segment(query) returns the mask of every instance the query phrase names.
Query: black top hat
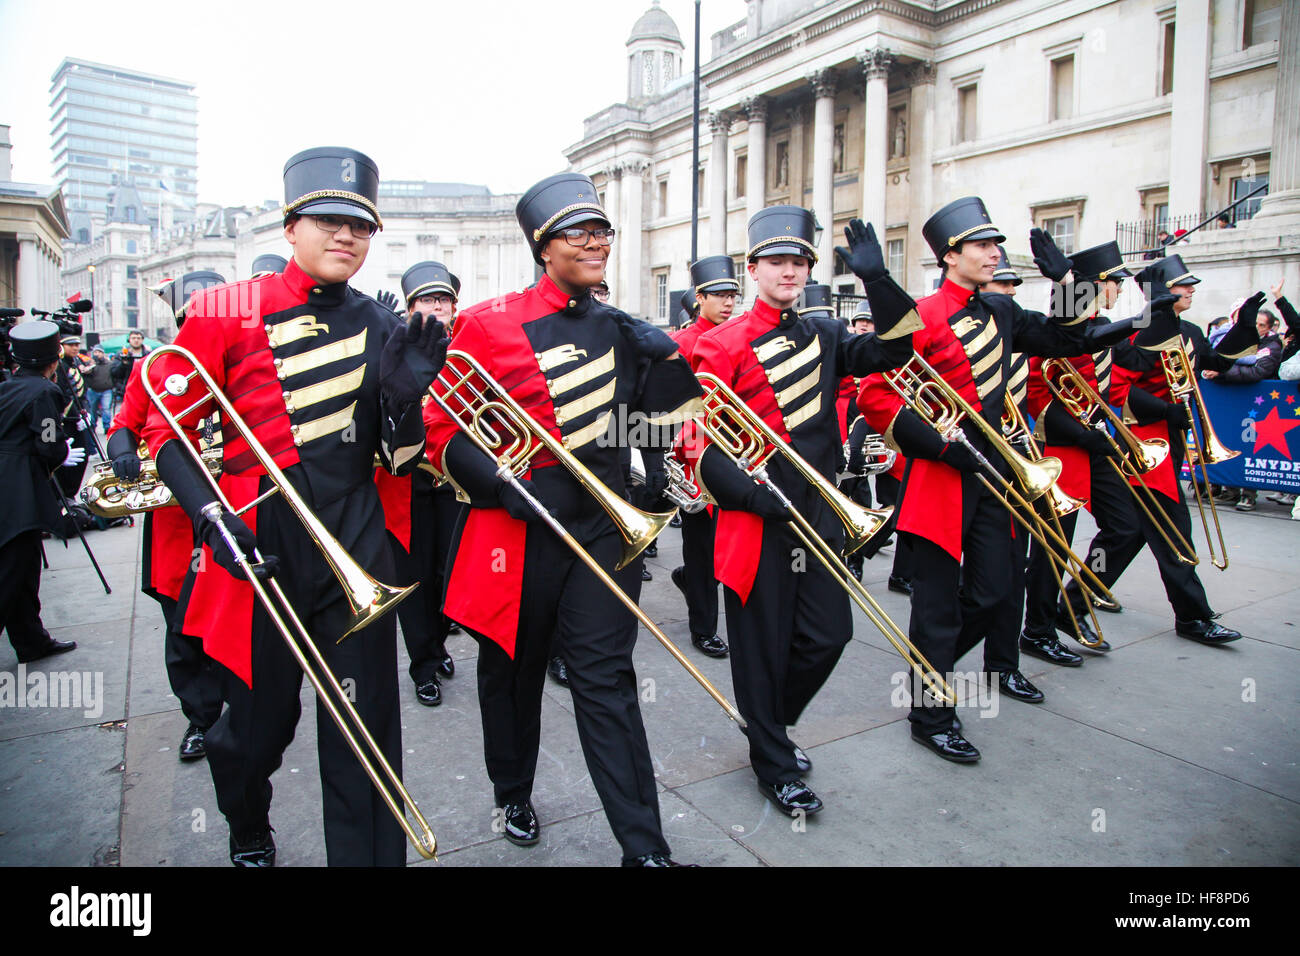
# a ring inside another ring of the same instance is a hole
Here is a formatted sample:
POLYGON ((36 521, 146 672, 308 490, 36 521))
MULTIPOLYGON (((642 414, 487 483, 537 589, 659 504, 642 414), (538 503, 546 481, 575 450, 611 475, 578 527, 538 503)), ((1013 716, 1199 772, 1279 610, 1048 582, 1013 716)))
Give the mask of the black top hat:
POLYGON ((1153 262, 1138 273, 1136 279, 1148 299, 1153 299, 1168 292, 1173 286, 1182 284, 1193 285, 1202 281, 1189 271, 1179 255, 1173 254, 1153 262))
POLYGON ((695 291, 691 289, 682 290, 679 300, 680 308, 685 311, 688 315, 695 315, 699 305, 695 291))
POLYGON ((736 278, 734 263, 730 256, 716 255, 702 258, 691 264, 690 268, 691 282, 697 294, 712 293, 739 292, 739 284, 736 278))
POLYGON ((193 294, 207 288, 223 284, 228 280, 215 271, 203 270, 187 273, 175 279, 163 283, 150 289, 168 304, 179 326, 184 321, 186 308, 193 294))
POLYGON ((1004 246, 998 245, 1000 259, 991 281, 1009 282, 1018 287, 1023 281, 1011 265, 1004 246))
POLYGON ((40 369, 59 359, 62 351, 59 339, 59 327, 54 323, 41 320, 18 323, 9 331, 10 352, 14 361, 23 368, 40 369))
POLYGON ((1005 237, 992 221, 981 198, 972 196, 960 198, 949 203, 932 215, 922 227, 923 236, 935 255, 941 265, 943 256, 964 241, 992 239, 1000 243, 1005 241, 1005 237))
POLYGON ((382 229, 382 222, 377 207, 379 177, 376 164, 370 158, 356 150, 342 147, 320 147, 299 152, 287 161, 284 168, 285 205, 282 212, 286 218, 293 214, 328 214, 352 216, 372 222, 382 229))
POLYGON ((829 316, 834 316, 831 289, 828 285, 820 284, 805 285, 802 295, 802 305, 798 307, 797 311, 801 316, 813 313, 820 313, 829 316))
POLYGON ((415 298, 439 292, 447 293, 454 299, 458 298, 461 284, 459 278, 449 272, 445 265, 436 261, 422 261, 407 269, 400 280, 408 309, 415 298))
POLYGON ((530 187, 517 203, 515 211, 517 220, 532 250, 534 260, 541 266, 540 254, 550 234, 590 220, 598 220, 608 227, 611 223, 600 203, 596 187, 588 176, 574 172, 565 172, 548 177, 530 187))
POLYGON ((764 208, 755 214, 748 223, 749 250, 747 256, 751 260, 759 257, 779 255, 797 255, 807 257, 814 265, 817 260, 816 247, 816 218, 810 210, 791 205, 777 205, 764 208))
POLYGON ((284 257, 274 254, 263 254, 256 257, 252 262, 251 271, 254 277, 267 274, 275 274, 282 273, 287 266, 287 261, 284 257))
POLYGON ((1077 251, 1071 255, 1072 269, 1076 281, 1092 281, 1119 280, 1133 275, 1125 266, 1117 241, 1109 241, 1101 244, 1077 251))

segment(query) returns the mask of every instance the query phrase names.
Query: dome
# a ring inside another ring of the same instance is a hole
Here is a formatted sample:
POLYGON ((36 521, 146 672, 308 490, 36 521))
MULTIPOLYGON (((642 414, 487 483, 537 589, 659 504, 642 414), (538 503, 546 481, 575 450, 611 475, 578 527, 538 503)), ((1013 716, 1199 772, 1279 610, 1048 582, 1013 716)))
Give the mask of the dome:
POLYGON ((653 5, 637 21, 633 27, 627 42, 628 46, 639 40, 667 40, 680 46, 682 42, 677 26, 671 16, 659 6, 659 0, 654 0, 653 5))

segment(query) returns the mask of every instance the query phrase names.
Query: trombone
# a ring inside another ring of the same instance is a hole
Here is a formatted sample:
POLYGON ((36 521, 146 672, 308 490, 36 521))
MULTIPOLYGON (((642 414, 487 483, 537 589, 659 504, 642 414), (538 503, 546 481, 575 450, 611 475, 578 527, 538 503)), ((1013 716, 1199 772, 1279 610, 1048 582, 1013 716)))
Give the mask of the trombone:
POLYGON ((145 392, 208 480, 217 499, 202 509, 202 514, 214 523, 266 612, 377 791, 419 854, 426 859, 436 858, 437 843, 431 827, 361 719, 277 581, 271 578, 267 583, 276 599, 274 603, 254 571, 254 565, 262 562, 261 554, 245 555, 223 521, 223 514, 241 515, 278 492, 305 527, 340 582, 352 609, 352 621, 344 637, 378 619, 417 587, 396 588, 378 582, 356 563, 309 509, 267 451, 195 356, 181 346, 167 345, 154 350, 142 361, 141 378, 145 392), (242 437, 274 486, 241 508, 236 509, 207 470, 198 450, 192 445, 181 422, 211 400, 220 408, 223 422, 242 437), (198 377, 206 393, 178 414, 172 413, 148 375, 154 363, 164 356, 174 356, 191 366, 191 372, 172 371, 164 381, 164 391, 176 399, 188 393, 191 381, 198 377), (410 811, 416 825, 407 821, 404 810, 410 811))
MULTIPOLYGON (((1082 581, 1076 578, 1076 583, 1086 600, 1087 609, 1097 639, 1094 643, 1086 640, 1066 590, 1062 573, 1068 566, 1060 556, 1050 549, 1045 549, 1054 578, 1060 591, 1077 640, 1085 647, 1098 648, 1104 643, 1102 631, 1092 603, 1099 598, 1082 581)), ((1008 390, 1004 395, 1003 432, 1009 444, 1021 444, 1031 461, 1040 461, 1043 456, 1018 405, 1008 390)), ((1044 499, 1048 502, 1045 510, 1055 532, 1063 540, 1067 540, 1059 519, 1084 507, 1086 502, 1073 498, 1055 483, 1044 499)))
POLYGON ((950 706, 958 703, 955 692, 853 574, 838 555, 768 475, 764 464, 779 451, 797 472, 815 488, 847 529, 845 554, 853 553, 884 527, 893 509, 864 509, 842 494, 806 461, 719 378, 707 372, 696 374, 703 387, 705 412, 697 421, 711 442, 753 480, 768 487, 793 518, 792 531, 846 591, 848 595, 916 673, 932 695, 950 706))
POLYGON ((471 354, 451 349, 428 394, 479 449, 496 463, 498 477, 514 489, 547 525, 601 581, 742 729, 748 726, 737 709, 677 647, 534 495, 521 484, 518 478, 531 467, 532 458, 544 451, 553 456, 598 502, 607 513, 623 540, 622 556, 615 570, 624 568, 651 543, 676 512, 651 513, 640 510, 611 491, 558 440, 528 414, 471 354))
POLYGON ((902 368, 883 373, 884 379, 902 398, 906 406, 937 431, 944 441, 962 443, 988 475, 992 476, 1004 493, 1000 494, 985 474, 975 473, 976 477, 990 493, 1001 500, 1012 516, 1040 545, 1060 558, 1069 568, 1073 577, 1083 586, 1085 577, 1089 588, 1107 606, 1118 606, 1110 591, 1072 550, 1067 542, 1040 517, 1031 503, 1050 492, 1061 471, 1060 460, 1048 455, 1032 462, 1017 454, 997 428, 990 424, 917 352, 902 368), (971 421, 1008 465, 1015 479, 1014 483, 1003 476, 969 439, 961 426, 962 420, 971 421), (1016 483, 1026 490, 1023 494, 1016 489, 1016 483))
POLYGON ((1196 380, 1194 368, 1181 342, 1176 347, 1164 349, 1160 352, 1162 367, 1172 398, 1183 405, 1187 412, 1191 427, 1187 431, 1188 461, 1192 474, 1192 485, 1212 564, 1221 571, 1228 567, 1227 547, 1213 499, 1208 493, 1210 485, 1207 466, 1230 460, 1242 454, 1223 445, 1214 431, 1196 380), (1216 554, 1206 518, 1206 507, 1203 501, 1202 484, 1218 540, 1220 557, 1216 554), (1197 480, 1196 469, 1199 464, 1202 481, 1197 480))
POLYGON ((1195 550, 1159 505, 1143 476, 1156 468, 1168 457, 1169 444, 1161 439, 1144 440, 1137 438, 1070 362, 1059 358, 1050 358, 1043 361, 1042 373, 1049 390, 1071 416, 1086 427, 1095 428, 1105 435, 1118 455, 1118 462, 1108 457, 1107 462, 1132 493, 1136 502, 1165 541, 1180 563, 1194 566, 1199 563, 1195 550), (1115 436, 1111 436, 1105 425, 1106 420, 1115 428, 1115 436), (1098 419, 1096 414, 1099 409, 1104 418, 1098 419))

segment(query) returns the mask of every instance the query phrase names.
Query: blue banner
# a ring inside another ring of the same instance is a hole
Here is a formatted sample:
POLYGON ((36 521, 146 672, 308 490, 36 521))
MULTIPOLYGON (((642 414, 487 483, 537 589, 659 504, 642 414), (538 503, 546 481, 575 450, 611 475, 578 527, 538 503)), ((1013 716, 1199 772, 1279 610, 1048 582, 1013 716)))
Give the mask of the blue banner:
POLYGON ((1227 462, 1208 467, 1210 482, 1231 487, 1265 489, 1300 494, 1300 389, 1294 381, 1267 380, 1249 385, 1223 385, 1201 379, 1198 383, 1213 428, 1223 445, 1242 454, 1227 462))

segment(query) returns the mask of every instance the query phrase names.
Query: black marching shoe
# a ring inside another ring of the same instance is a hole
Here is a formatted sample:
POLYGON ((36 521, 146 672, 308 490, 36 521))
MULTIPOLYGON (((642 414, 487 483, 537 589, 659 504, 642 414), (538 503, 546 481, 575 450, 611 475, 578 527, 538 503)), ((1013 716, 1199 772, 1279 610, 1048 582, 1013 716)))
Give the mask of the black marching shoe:
POLYGON ((682 528, 682 521, 680 512, 676 512, 669 523, 669 527, 676 528, 682 528))
POLYGON ((899 576, 890 574, 887 585, 888 590, 909 596, 914 592, 910 581, 899 576))
POLYGON ((691 634, 691 642, 695 647, 707 656, 714 658, 727 658, 729 651, 727 643, 716 634, 712 635, 691 634))
POLYGON ((623 860, 621 865, 626 868, 635 867, 661 868, 672 867, 689 867, 698 868, 698 864, 682 864, 673 860, 666 854, 659 852, 655 852, 623 860))
POLYGON ((562 686, 569 687, 569 679, 566 665, 562 657, 557 655, 552 657, 548 663, 547 668, 547 672, 553 680, 562 686))
POLYGON ((181 761, 191 761, 201 759, 206 756, 205 731, 191 722, 182 738, 178 751, 178 756, 181 761))
POLYGON ((782 784, 767 784, 760 780, 756 782, 760 791, 783 813, 794 818, 799 814, 810 815, 818 812, 825 806, 812 790, 806 786, 801 779, 782 784))
POLYGON ((444 654, 437 665, 437 669, 440 675, 449 678, 454 676, 455 672, 455 666, 454 661, 450 655, 444 654))
POLYGON ((861 556, 854 555, 849 558, 847 565, 850 571, 857 580, 861 583, 864 570, 864 560, 861 556))
POLYGON ((420 704, 431 707, 439 706, 442 702, 442 698, 440 684, 437 678, 433 677, 416 685, 416 698, 420 704))
POLYGON ((684 565, 679 565, 670 571, 670 580, 682 593, 684 597, 686 593, 685 582, 685 569, 684 565))
POLYGON ((1083 658, 1065 648, 1055 636, 1034 637, 1022 632, 1019 639, 1019 650, 1023 654, 1062 666, 1071 667, 1081 666, 1083 658))
POLYGON ((275 866, 276 848, 272 835, 274 829, 269 826, 243 835, 238 835, 232 830, 229 838, 230 858, 233 866, 247 868, 267 868, 275 866))
POLYGON ((796 745, 793 750, 796 766, 800 773, 807 773, 811 771, 812 767, 812 762, 804 750, 796 745))
POLYGON ((73 641, 59 641, 51 639, 49 643, 33 654, 27 655, 19 655, 18 659, 20 663, 29 663, 56 655, 69 652, 77 648, 77 643, 73 641))
POLYGON ((540 840, 540 826, 530 800, 520 804, 506 804, 503 808, 503 832, 506 839, 517 846, 532 846, 540 840))
POLYGON ((998 681, 1001 693, 1014 699, 1029 703, 1042 703, 1045 699, 1043 693, 1038 689, 1018 670, 999 673, 998 681))
POLYGON ((956 727, 933 734, 928 734, 913 725, 911 732, 912 739, 925 746, 944 759, 960 763, 974 763, 980 759, 980 752, 965 739, 956 727))
POLYGON ((448 630, 448 634, 457 634, 462 632, 462 627, 456 622, 453 621, 449 623, 448 630))
POLYGON ((658 555, 657 541, 653 542, 644 549, 643 553, 646 557, 653 558, 657 557, 658 555))
POLYGON ((1179 636, 1209 645, 1219 645, 1238 640, 1242 637, 1241 632, 1222 626, 1211 620, 1176 620, 1176 632, 1179 636))
POLYGON ((1057 630, 1073 639, 1088 650, 1098 653, 1105 653, 1111 651, 1111 645, 1103 639, 1099 638, 1088 622, 1086 612, 1076 613, 1078 632, 1076 633, 1068 614, 1058 607, 1058 610, 1054 625, 1057 630))
POLYGON ((653 573, 643 564, 641 571, 641 580, 645 582, 653 580, 653 573))

